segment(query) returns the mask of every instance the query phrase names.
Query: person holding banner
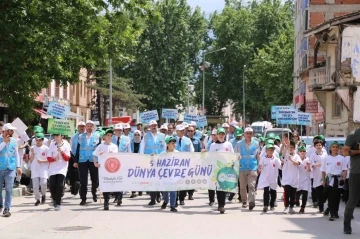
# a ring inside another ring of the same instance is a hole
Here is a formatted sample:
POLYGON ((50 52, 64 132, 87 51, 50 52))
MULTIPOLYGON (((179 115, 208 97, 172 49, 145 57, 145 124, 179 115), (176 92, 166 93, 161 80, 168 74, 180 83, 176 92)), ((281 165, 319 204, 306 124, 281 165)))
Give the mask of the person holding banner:
POLYGON ((2 130, 2 138, 0 138, 0 199, 0 214, 3 209, 3 205, 5 208, 3 212, 3 217, 10 217, 11 215, 10 211, 12 199, 12 193, 15 176, 15 172, 20 175, 22 174, 21 164, 20 159, 18 154, 17 145, 16 139, 12 138, 11 136, 16 128, 9 123, 3 125, 2 130), (3 186, 5 183, 5 206, 3 200, 2 193, 3 186))
POLYGON ((61 201, 64 191, 65 182, 65 178, 67 173, 68 166, 68 162, 70 159, 70 153, 71 149, 70 144, 63 140, 63 136, 59 134, 54 134, 54 141, 50 143, 49 149, 47 155, 47 159, 49 163, 48 174, 50 178, 50 190, 51 196, 53 200, 53 205, 56 211, 60 210, 61 201))
POLYGON ((237 143, 237 151, 240 155, 240 168, 239 172, 240 184, 240 190, 242 202, 242 207, 245 208, 247 207, 247 201, 249 201, 249 210, 252 210, 255 206, 256 184, 257 179, 258 175, 257 170, 258 170, 259 150, 259 142, 253 138, 253 129, 250 127, 246 127, 244 133, 244 139, 237 143), (248 196, 247 193, 247 187, 248 189, 248 196))
MULTIPOLYGON (((151 131, 146 133, 143 138, 140 144, 140 153, 143 154, 148 154, 152 155, 155 154, 159 154, 165 150, 166 149, 165 136, 164 134, 160 133, 157 132, 158 123, 154 120, 149 121, 149 126, 151 127, 151 131)), ((156 204, 156 200, 159 204, 161 200, 160 192, 150 192, 151 200, 148 205, 152 206, 156 204)))
MULTIPOLYGON (((163 192, 163 197, 164 201, 161 207, 161 209, 166 209, 167 205, 169 202, 169 196, 170 198, 170 211, 175 212, 177 212, 176 205, 177 193, 176 191, 166 192, 163 192)), ((165 140, 166 144, 166 150, 161 153, 164 154, 170 154, 174 153, 179 152, 179 151, 175 149, 176 140, 174 137, 170 136, 166 136, 165 140)))
MULTIPOLYGON (((235 153, 239 153, 236 151, 238 150, 236 146, 238 142, 242 141, 243 131, 241 128, 237 127, 235 132, 234 135, 235 137, 233 138, 229 141, 232 145, 235 153)), ((229 201, 232 201, 235 195, 235 193, 230 193, 229 197, 228 198, 229 201)), ((238 184, 238 190, 239 202, 240 200, 240 179, 239 177, 238 184)))
POLYGON ((201 131, 196 129, 197 127, 197 123, 195 121, 191 121, 189 125, 190 126, 194 127, 195 134, 193 135, 200 140, 202 140, 203 134, 201 131))
POLYGON ((215 129, 213 129, 211 133, 211 134, 206 141, 206 146, 205 148, 207 152, 211 149, 210 148, 211 144, 217 141, 217 130, 215 129))
MULTIPOLYGON (((223 152, 234 153, 233 147, 232 147, 231 143, 225 140, 226 134, 226 132, 224 128, 218 128, 217 131, 217 141, 211 144, 209 152, 223 152)), ((217 199, 218 203, 218 209, 221 214, 224 214, 225 210, 226 191, 220 191, 216 190, 217 199)), ((214 203, 215 195, 215 191, 213 190, 208 190, 210 203, 209 205, 212 206, 214 203)))
MULTIPOLYGON (((135 130, 133 139, 131 139, 131 144, 130 142, 131 148, 131 152, 134 153, 139 153, 140 151, 140 145, 142 137, 143 137, 141 131, 139 130, 135 130)), ((133 197, 133 198, 136 197, 136 193, 135 191, 132 191, 132 196, 131 194, 130 198, 133 197), (134 194, 135 196, 133 196, 134 194)), ((138 192, 138 195, 141 196, 142 196, 142 192, 138 192)))
POLYGON ((80 205, 86 205, 87 196, 88 176, 90 170, 91 184, 92 182, 92 189, 93 201, 97 203, 97 197, 96 193, 98 186, 98 169, 94 166, 93 161, 93 153, 96 147, 99 142, 99 135, 94 132, 94 125, 93 121, 89 120, 86 123, 86 133, 79 135, 79 141, 77 149, 77 153, 75 159, 74 167, 79 168, 80 176, 80 181, 81 185, 80 194, 81 200, 80 205))
MULTIPOLYGON (((112 143, 112 140, 114 131, 112 129, 108 129, 105 131, 104 138, 103 136, 104 141, 96 147, 95 151, 93 152, 94 160, 94 167, 99 168, 102 164, 103 166, 103 162, 99 163, 98 159, 102 154, 107 153, 117 153, 119 149, 119 148, 116 144, 112 143)), ((109 210, 109 208, 110 192, 103 192, 104 200, 104 210, 109 210)), ((121 201, 120 197, 118 200, 118 207, 119 205, 119 201, 121 201)), ((121 194, 121 199, 122 197, 122 192, 121 194)))
POLYGON ((132 135, 131 128, 130 124, 126 123, 123 125, 123 131, 124 135, 130 138, 130 140, 133 136, 132 135))
MULTIPOLYGON (((178 150, 180 152, 195 152, 195 150, 191 140, 187 137, 185 135, 185 129, 183 125, 177 125, 176 128, 176 132, 177 136, 175 137, 176 141, 176 150, 178 150)), ((185 190, 183 191, 179 191, 179 197, 180 205, 185 205, 184 200, 188 191, 189 194, 189 200, 193 200, 193 194, 194 190, 185 190)), ((189 126, 188 129, 193 129, 193 127, 189 126)))

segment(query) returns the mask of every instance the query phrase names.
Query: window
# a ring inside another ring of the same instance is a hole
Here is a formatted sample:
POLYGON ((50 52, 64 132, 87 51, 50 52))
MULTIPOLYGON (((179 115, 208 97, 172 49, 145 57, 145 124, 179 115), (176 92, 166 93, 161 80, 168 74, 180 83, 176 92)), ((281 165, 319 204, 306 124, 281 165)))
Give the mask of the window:
POLYGON ((58 83, 56 83, 55 90, 55 98, 59 99, 57 98, 59 98, 59 94, 60 88, 58 83))
POLYGON ((303 16, 303 21, 304 19, 303 25, 304 31, 305 31, 309 29, 309 23, 308 14, 309 10, 308 9, 304 11, 303 16))
POLYGON ((80 91, 79 89, 80 93, 80 97, 82 97, 83 84, 82 80, 80 83, 80 91))
POLYGON ((332 98, 332 117, 340 117, 341 115, 341 103, 342 105, 341 99, 338 95, 337 93, 333 93, 332 98))

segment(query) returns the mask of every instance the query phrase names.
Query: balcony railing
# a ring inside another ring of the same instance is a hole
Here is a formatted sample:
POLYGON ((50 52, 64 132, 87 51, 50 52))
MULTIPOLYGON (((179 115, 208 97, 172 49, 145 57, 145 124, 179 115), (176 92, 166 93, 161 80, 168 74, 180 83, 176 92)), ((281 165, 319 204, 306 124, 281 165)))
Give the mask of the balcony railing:
POLYGON ((310 88, 321 88, 324 86, 331 85, 334 83, 332 79, 331 78, 332 73, 335 71, 335 68, 333 67, 324 66, 326 67, 315 68, 311 70, 310 71, 310 83, 310 88))

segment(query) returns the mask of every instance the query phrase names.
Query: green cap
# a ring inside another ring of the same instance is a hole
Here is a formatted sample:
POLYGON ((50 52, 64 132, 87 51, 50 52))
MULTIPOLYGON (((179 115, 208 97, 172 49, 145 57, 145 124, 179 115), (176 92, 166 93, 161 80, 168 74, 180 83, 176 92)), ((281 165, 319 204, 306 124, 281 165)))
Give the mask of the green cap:
POLYGON ((266 149, 271 148, 275 148, 274 144, 266 144, 266 149))
POLYGON ((45 137, 43 133, 37 133, 35 136, 36 139, 44 139, 45 137))
POLYGON ((259 139, 259 138, 263 136, 260 134, 256 134, 256 136, 255 137, 259 139))
POLYGON ((224 133, 225 135, 226 132, 224 128, 221 127, 217 129, 217 134, 224 133))
POLYGON ((278 134, 275 138, 275 140, 281 141, 280 135, 279 137, 278 134))
POLYGON ((236 128, 235 133, 235 137, 241 137, 243 134, 243 130, 240 128, 236 128))
POLYGON ((96 131, 99 132, 101 132, 103 130, 102 127, 97 127, 96 131))
POLYGON ((313 140, 318 139, 324 142, 325 141, 325 137, 322 135, 316 135, 313 140))
POLYGON ((260 142, 264 142, 265 140, 265 138, 263 137, 261 137, 259 138, 260 142))
POLYGON ((109 133, 113 134, 114 132, 112 128, 110 128, 105 131, 105 135, 109 133))
POLYGON ((35 133, 43 133, 44 131, 42 127, 40 126, 34 126, 33 128, 35 133))
POLYGON ((336 145, 340 146, 339 142, 337 141, 335 141, 331 143, 330 148, 332 145, 336 145))
POLYGON ((306 147, 302 146, 298 147, 298 152, 306 152, 306 147))
POLYGON ((98 132, 100 137, 103 138, 105 134, 105 131, 102 130, 98 132))
POLYGON ((270 133, 267 137, 269 139, 275 139, 275 137, 276 137, 274 133, 270 133))
POLYGON ((171 142, 176 142, 176 139, 175 138, 171 136, 167 136, 165 139, 165 143, 168 144, 171 142))

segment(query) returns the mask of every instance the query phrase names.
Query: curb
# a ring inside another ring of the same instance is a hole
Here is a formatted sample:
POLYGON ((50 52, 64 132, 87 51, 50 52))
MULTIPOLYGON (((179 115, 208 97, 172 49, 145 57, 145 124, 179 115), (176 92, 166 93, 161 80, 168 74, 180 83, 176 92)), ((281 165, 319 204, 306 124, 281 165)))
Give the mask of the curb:
MULTIPOLYGON (((12 192, 12 196, 15 197, 20 197, 25 195, 26 188, 27 187, 23 185, 19 185, 19 187, 15 188, 13 188, 12 192)), ((3 188, 2 193, 3 198, 5 198, 5 191, 3 188)))

